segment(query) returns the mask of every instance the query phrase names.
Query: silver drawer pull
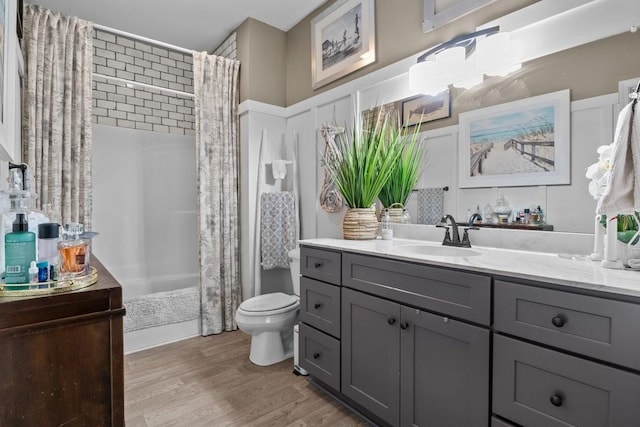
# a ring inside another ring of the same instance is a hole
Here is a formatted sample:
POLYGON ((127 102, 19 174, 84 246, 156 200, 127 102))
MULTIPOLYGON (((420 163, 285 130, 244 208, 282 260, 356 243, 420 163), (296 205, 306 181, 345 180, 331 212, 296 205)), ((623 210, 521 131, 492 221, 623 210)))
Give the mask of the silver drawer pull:
POLYGON ((561 395, 555 394, 551 396, 550 396, 549 400, 551 404, 557 407, 558 407, 562 406, 563 402, 563 398, 561 395))
POLYGON ((558 315, 557 315, 552 318, 552 324, 556 327, 560 328, 564 326, 567 321, 566 317, 560 314, 558 315))

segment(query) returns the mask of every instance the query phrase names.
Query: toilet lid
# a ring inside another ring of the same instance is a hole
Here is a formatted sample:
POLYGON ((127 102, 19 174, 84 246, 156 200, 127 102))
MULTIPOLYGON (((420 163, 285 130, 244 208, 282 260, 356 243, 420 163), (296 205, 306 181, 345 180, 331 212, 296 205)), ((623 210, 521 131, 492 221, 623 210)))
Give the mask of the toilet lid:
POLYGON ((241 303, 240 308, 241 309, 248 312, 260 312, 276 310, 288 307, 294 304, 298 301, 297 297, 293 295, 289 295, 279 292, 277 293, 270 293, 253 297, 241 303))

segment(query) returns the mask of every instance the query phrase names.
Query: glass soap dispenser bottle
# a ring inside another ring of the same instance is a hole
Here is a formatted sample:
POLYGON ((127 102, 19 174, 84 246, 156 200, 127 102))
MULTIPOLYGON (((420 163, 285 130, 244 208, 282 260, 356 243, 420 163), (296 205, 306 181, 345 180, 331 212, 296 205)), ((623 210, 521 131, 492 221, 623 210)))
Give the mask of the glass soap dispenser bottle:
MULTIPOLYGON (((12 232, 5 234, 4 244, 5 248, 5 284, 14 284, 29 283, 29 269, 31 262, 36 260, 36 242, 35 233, 28 231, 28 224, 25 213, 17 213, 12 228, 12 232)), ((28 289, 28 287, 13 287, 11 289, 28 289)))
POLYGON ((87 275, 89 271, 90 259, 90 239, 80 237, 84 231, 83 224, 77 223, 64 224, 62 235, 62 239, 58 243, 59 260, 58 271, 58 276, 59 280, 71 279, 87 275))

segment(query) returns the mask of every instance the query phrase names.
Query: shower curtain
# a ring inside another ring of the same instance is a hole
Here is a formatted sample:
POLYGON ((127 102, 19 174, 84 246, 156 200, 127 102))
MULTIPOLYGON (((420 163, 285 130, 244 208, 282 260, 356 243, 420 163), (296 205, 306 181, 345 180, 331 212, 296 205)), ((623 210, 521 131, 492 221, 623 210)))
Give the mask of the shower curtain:
POLYGON ((83 223, 86 230, 91 230, 92 202, 91 159, 92 143, 91 109, 92 101, 91 81, 93 46, 93 23, 73 17, 66 16, 37 6, 26 5, 24 13, 24 45, 26 80, 24 91, 23 124, 23 161, 28 164, 34 175, 33 190, 39 195, 38 204, 41 209, 48 206, 62 223, 75 222, 83 223))
POLYGON ((238 154, 239 150, 238 129, 238 88, 239 62, 201 52, 194 52, 193 59, 196 126, 196 140, 198 203, 200 245, 199 252, 201 291, 202 336, 236 330, 235 313, 241 301, 241 285, 239 275, 239 232, 238 197, 239 167, 238 154))

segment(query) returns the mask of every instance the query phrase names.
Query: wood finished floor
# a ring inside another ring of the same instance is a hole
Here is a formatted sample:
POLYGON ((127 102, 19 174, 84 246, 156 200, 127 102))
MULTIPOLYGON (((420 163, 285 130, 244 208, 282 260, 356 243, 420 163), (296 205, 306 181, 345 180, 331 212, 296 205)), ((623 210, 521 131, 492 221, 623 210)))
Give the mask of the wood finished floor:
POLYGON ((238 331, 207 337, 197 337, 125 356, 125 414, 127 427, 184 426, 194 427, 201 426, 297 426, 364 426, 368 424, 308 382, 305 378, 292 375, 292 359, 267 367, 254 366, 248 359, 250 340, 248 335, 238 331))

